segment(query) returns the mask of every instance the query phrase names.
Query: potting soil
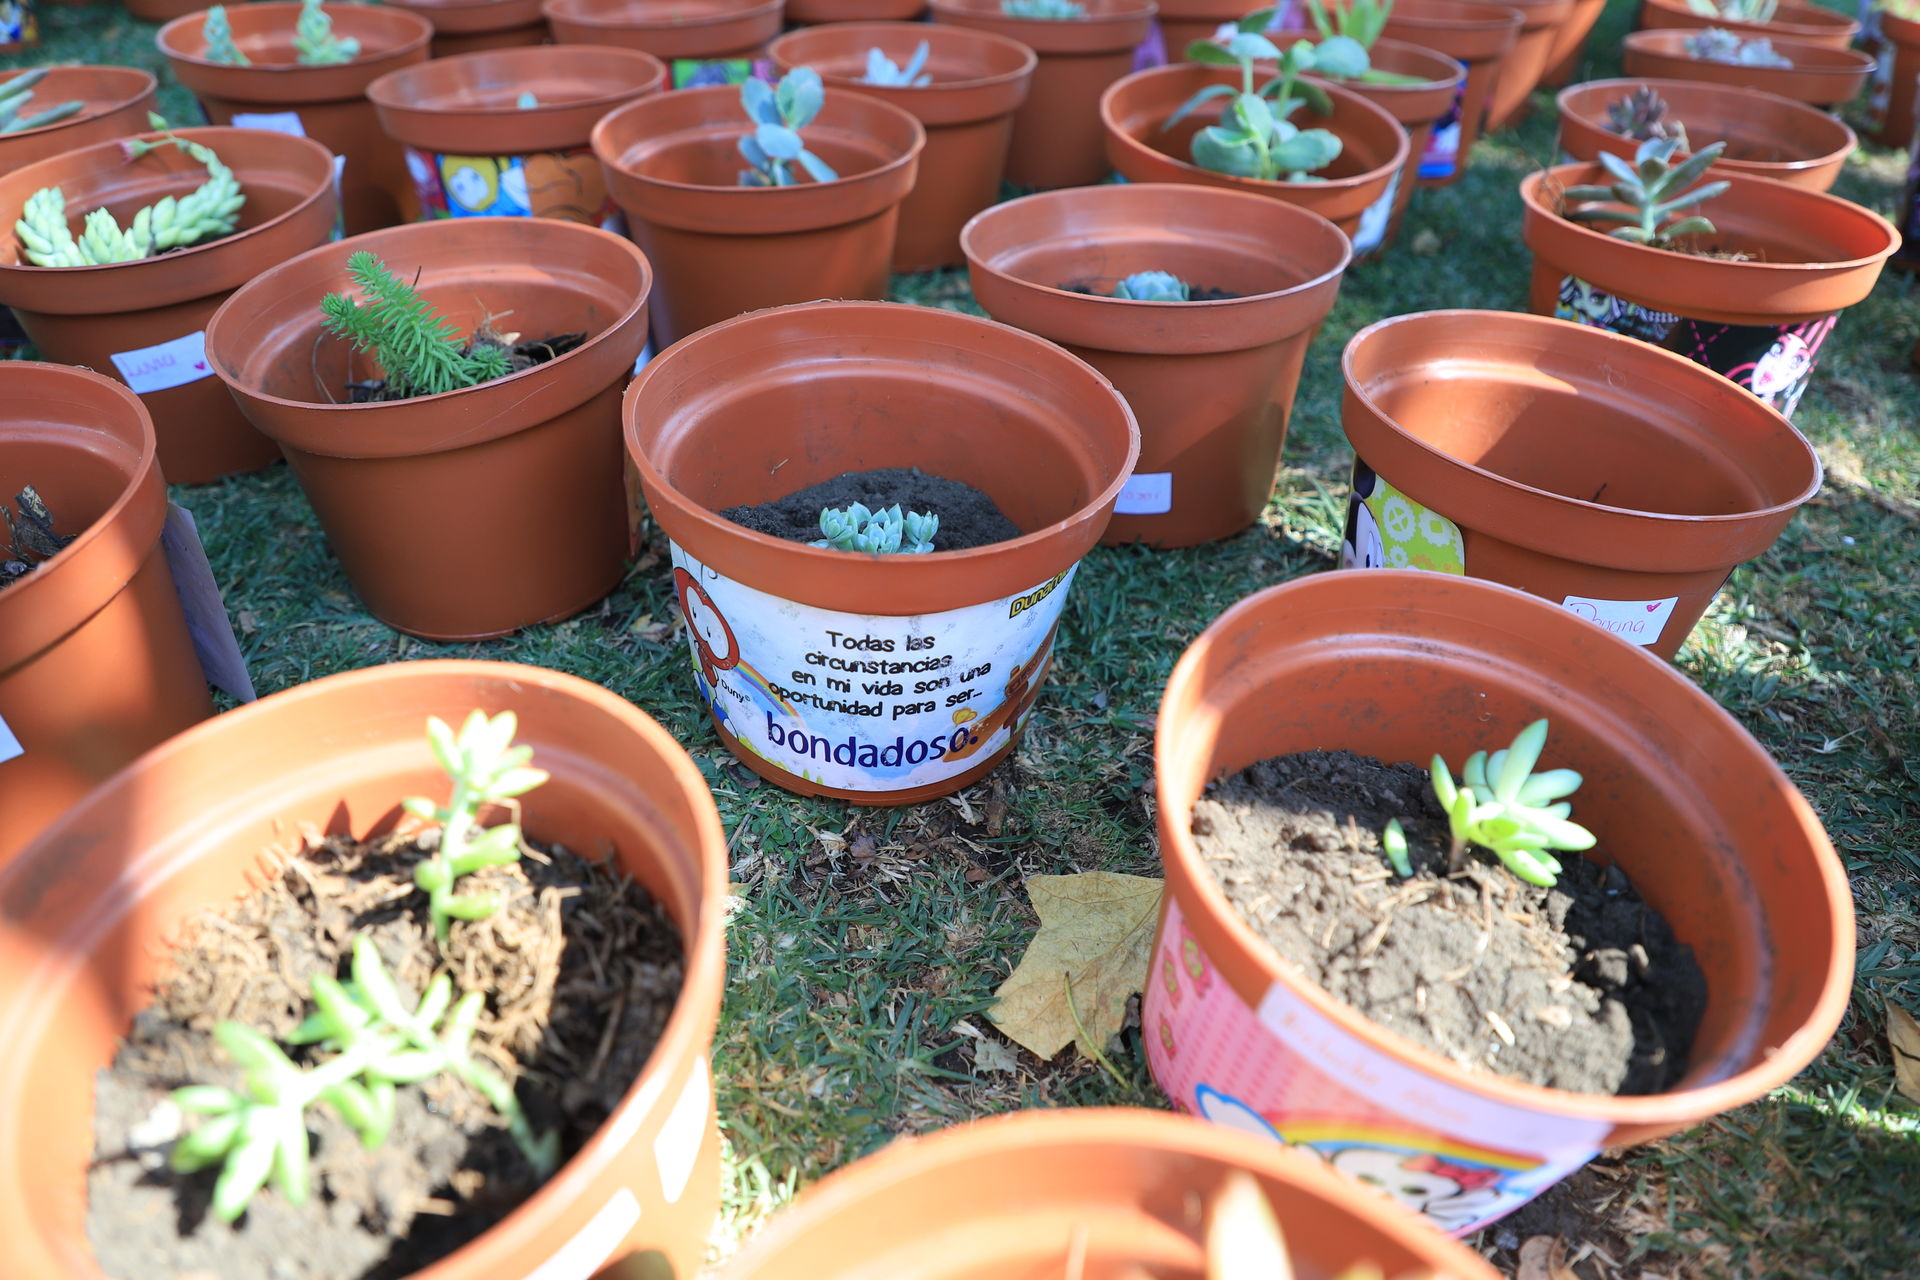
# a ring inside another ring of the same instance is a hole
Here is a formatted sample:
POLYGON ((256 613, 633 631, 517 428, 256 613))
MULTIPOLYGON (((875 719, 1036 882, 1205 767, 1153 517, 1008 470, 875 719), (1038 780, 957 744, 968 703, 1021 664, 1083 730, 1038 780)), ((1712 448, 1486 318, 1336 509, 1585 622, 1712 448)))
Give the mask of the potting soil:
POLYGON ((1483 850, 1470 853, 1460 874, 1448 876, 1449 829, 1425 769, 1409 764, 1390 765, 1345 751, 1315 751, 1266 760, 1212 784, 1193 810, 1192 829, 1201 852, 1230 901, 1256 932, 1304 975, 1370 1019, 1472 1070, 1571 1091, 1606 1095, 1659 1093, 1681 1077, 1705 1003, 1707 984, 1691 953, 1619 871, 1593 856, 1556 852, 1563 868, 1554 889, 1520 881, 1483 850), (1403 881, 1391 872, 1378 835, 1394 817, 1403 823, 1415 875, 1403 881))
POLYGON ((609 867, 555 848, 461 878, 460 893, 502 892, 507 903, 485 921, 455 922, 445 953, 434 942, 424 893, 414 888, 413 868, 427 853, 412 840, 392 836, 367 844, 333 837, 288 862, 267 885, 219 912, 195 918, 163 981, 96 1082, 95 1159, 89 1174, 88 1235, 98 1264, 116 1280, 387 1280, 412 1274, 483 1233, 539 1188, 539 1179, 487 1101, 451 1074, 399 1088, 393 1130, 373 1151, 323 1102, 305 1113, 312 1142, 309 1198, 296 1207, 269 1182, 232 1227, 212 1216, 209 1205, 218 1168, 180 1176, 165 1166, 169 1141, 197 1121, 181 1117, 168 1094, 186 1083, 242 1087, 242 1076, 210 1033, 218 1021, 234 1019, 276 1040, 304 1068, 326 1060, 328 1052, 287 1047, 286 1037, 310 1010, 309 977, 324 970, 345 980, 352 939, 360 931, 374 939, 405 999, 416 998, 441 968, 452 975, 456 992, 485 991, 488 1003, 470 1047, 474 1057, 511 1080, 537 1133, 559 1127, 564 1160, 599 1129, 649 1059, 677 1000, 683 978, 682 945, 676 927, 647 892, 609 867))
POLYGON ((898 504, 904 513, 937 514, 940 523, 932 544, 937 552, 970 549, 1021 537, 1022 531, 1007 518, 987 495, 965 483, 921 472, 916 468, 884 468, 843 474, 764 504, 732 507, 720 512, 722 517, 751 530, 788 540, 810 543, 820 539, 820 514, 826 508, 844 509, 857 501, 873 511, 898 504))

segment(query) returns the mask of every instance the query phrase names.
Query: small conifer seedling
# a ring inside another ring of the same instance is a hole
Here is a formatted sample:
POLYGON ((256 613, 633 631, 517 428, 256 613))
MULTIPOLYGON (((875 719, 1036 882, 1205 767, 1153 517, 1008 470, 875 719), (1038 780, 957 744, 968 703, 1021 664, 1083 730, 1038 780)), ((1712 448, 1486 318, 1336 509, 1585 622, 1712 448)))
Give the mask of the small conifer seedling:
POLYGON ((488 341, 462 342, 449 322, 373 253, 360 249, 349 256, 346 270, 361 294, 358 300, 343 294, 328 294, 321 300, 324 327, 378 361, 390 389, 402 397, 437 394, 477 385, 512 372, 507 350, 488 341))

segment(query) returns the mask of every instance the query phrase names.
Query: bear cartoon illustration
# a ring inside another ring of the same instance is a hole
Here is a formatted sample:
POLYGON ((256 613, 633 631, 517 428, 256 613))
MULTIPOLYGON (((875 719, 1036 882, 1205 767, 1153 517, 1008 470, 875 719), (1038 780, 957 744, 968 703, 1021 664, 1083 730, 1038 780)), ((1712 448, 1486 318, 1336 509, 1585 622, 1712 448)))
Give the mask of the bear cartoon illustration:
POLYGON ((967 744, 957 749, 950 749, 944 759, 949 762, 968 758, 977 753, 1001 728, 1014 729, 1037 700, 1043 683, 1058 625, 1057 619, 1028 659, 1009 670, 1002 702, 984 715, 975 719, 964 708, 954 716, 956 725, 965 725, 969 732, 967 744))

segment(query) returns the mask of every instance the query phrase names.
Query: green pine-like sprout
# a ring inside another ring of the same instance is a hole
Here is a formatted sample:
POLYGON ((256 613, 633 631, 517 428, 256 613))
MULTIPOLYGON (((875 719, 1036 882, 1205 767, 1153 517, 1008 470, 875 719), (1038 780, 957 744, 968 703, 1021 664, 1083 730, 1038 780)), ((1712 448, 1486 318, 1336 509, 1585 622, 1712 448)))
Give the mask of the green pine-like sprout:
POLYGON ((510 1084, 470 1056, 468 1046, 484 1003, 481 993, 469 992, 455 1000, 451 977, 438 973, 414 1008, 398 989, 371 939, 361 933, 352 942, 349 985, 327 974, 315 974, 309 987, 317 1009, 287 1038, 291 1045, 316 1045, 335 1055, 311 1069, 301 1069, 272 1039, 232 1020, 216 1025, 215 1038, 245 1073, 244 1093, 202 1084, 175 1090, 173 1099, 182 1110, 208 1117, 172 1148, 170 1167, 183 1174, 222 1164, 212 1197, 212 1210, 222 1221, 235 1221, 270 1177, 289 1203, 303 1204, 309 1194, 307 1109, 323 1102, 333 1108, 369 1149, 381 1145, 394 1122, 396 1088, 450 1072, 481 1094, 507 1122, 510 1136, 544 1181, 558 1168, 558 1134, 535 1134, 510 1084))
POLYGON ((1275 12, 1270 8, 1246 15, 1226 41, 1196 40, 1189 45, 1185 57, 1201 64, 1239 67, 1241 83, 1239 90, 1224 84, 1209 85, 1192 96, 1162 126, 1169 129, 1207 101, 1223 97, 1232 99, 1217 124, 1200 129, 1191 140, 1192 162, 1212 172, 1265 181, 1314 181, 1314 173, 1332 163, 1342 151, 1341 139, 1327 129, 1300 129, 1288 118, 1304 104, 1323 116, 1332 114, 1332 102, 1322 87, 1298 78, 1303 72, 1315 70, 1352 79, 1368 70, 1367 52, 1355 41, 1343 38, 1316 46, 1302 39, 1282 53, 1263 33, 1275 12), (1257 61, 1277 61, 1280 73, 1256 89, 1254 72, 1257 61))
POLYGON ((529 766, 533 748, 513 745, 518 719, 511 710, 490 718, 477 709, 471 712, 458 735, 436 716, 427 720, 427 737, 434 756, 451 781, 451 796, 444 807, 425 797, 407 797, 401 805, 412 816, 440 823, 441 836, 433 855, 415 865, 415 883, 429 894, 429 915, 438 941, 446 944, 453 919, 481 920, 493 914, 502 904, 498 894, 456 894, 458 877, 488 866, 511 864, 519 859, 522 833, 517 821, 480 829, 477 817, 484 806, 510 801, 545 783, 549 774, 529 766))
POLYGON ((1191 289, 1189 285, 1178 277, 1165 271, 1152 270, 1134 273, 1121 280, 1112 293, 1113 298, 1129 300, 1164 302, 1182 302, 1190 300, 1191 289))
MULTIPOLYGON (((76 240, 68 226, 65 197, 60 187, 42 188, 28 198, 14 227, 28 262, 41 267, 69 267, 132 262, 233 232, 246 199, 232 171, 206 146, 168 133, 158 141, 128 140, 121 145, 128 163, 164 146, 175 146, 208 169, 208 179, 183 198, 170 196, 137 212, 128 228, 122 228, 107 209, 94 209, 84 217, 81 237, 76 240)), ((166 121, 155 114, 148 118, 155 129, 166 131, 166 121)))
POLYGON ((753 129, 737 138, 737 149, 751 167, 738 173, 738 186, 771 187, 795 185, 796 179, 791 165, 797 164, 817 182, 833 181, 840 175, 806 147, 799 131, 816 117, 824 104, 824 86, 818 73, 809 67, 796 67, 782 77, 776 88, 753 76, 741 84, 741 105, 753 129))
POLYGON ((1548 721, 1541 718, 1523 729, 1508 748, 1493 753, 1477 752, 1466 761, 1463 784, 1457 786, 1442 756, 1434 755, 1430 769, 1435 796, 1448 817, 1452 841, 1449 866, 1458 870, 1468 844, 1488 849, 1516 876, 1534 885, 1553 886, 1562 866, 1548 850, 1581 851, 1595 846, 1594 834, 1569 820, 1573 806, 1566 800, 1582 783, 1581 775, 1567 768, 1532 773, 1547 743, 1548 721))
POLYGON ((432 395, 474 386, 506 375, 512 371, 507 352, 494 343, 462 343, 451 324, 372 252, 360 250, 348 256, 347 271, 362 296, 357 300, 344 294, 327 294, 320 303, 325 328, 377 360, 390 387, 405 396, 432 395))
POLYGON ((297 21, 295 36, 296 61, 301 65, 333 65, 352 61, 360 52, 359 40, 351 38, 337 38, 333 35, 331 18, 322 7, 322 0, 305 0, 297 21))
POLYGON ((1083 20, 1088 16, 1085 5, 1077 0, 1001 0, 1001 12, 1006 16, 1030 20, 1059 21, 1083 20))
POLYGON ((20 114, 32 97, 35 88, 47 75, 49 68, 39 67, 0 83, 0 135, 12 134, 46 126, 74 116, 85 108, 84 101, 72 100, 26 116, 20 114))
POLYGON ((1564 191, 1565 203, 1597 202, 1566 210, 1565 216, 1577 222, 1622 223, 1610 235, 1653 247, 1669 248, 1681 237, 1715 234, 1715 226, 1703 216, 1693 215, 1669 223, 1667 219, 1678 210, 1701 203, 1726 191, 1730 185, 1726 180, 1692 186, 1725 151, 1724 140, 1702 148, 1677 165, 1669 163, 1685 141, 1682 136, 1647 139, 1638 146, 1632 164, 1603 149, 1597 159, 1616 181, 1611 187, 1575 186, 1564 191))
POLYGON ((250 59, 238 47, 234 41, 229 20, 224 5, 216 5, 208 9, 204 17, 202 31, 207 46, 203 56, 210 61, 226 65, 246 66, 251 65, 250 59))
POLYGON ((924 554, 932 551, 939 523, 938 514, 903 513, 899 505, 872 511, 856 501, 845 509, 826 508, 821 512, 819 523, 823 538, 809 544, 815 547, 875 554, 924 554))

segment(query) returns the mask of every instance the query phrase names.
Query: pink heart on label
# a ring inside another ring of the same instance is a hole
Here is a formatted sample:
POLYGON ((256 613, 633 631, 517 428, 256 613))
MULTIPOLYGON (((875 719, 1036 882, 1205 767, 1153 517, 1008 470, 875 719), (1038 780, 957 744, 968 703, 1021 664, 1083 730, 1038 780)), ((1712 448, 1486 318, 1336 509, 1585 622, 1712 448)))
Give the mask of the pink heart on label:
POLYGON ((195 362, 193 367, 197 370, 206 371, 208 367, 205 361, 195 362))
POLYGON ((1647 612, 1651 613, 1657 610, 1663 602, 1654 602, 1646 605, 1645 607, 1647 612))

